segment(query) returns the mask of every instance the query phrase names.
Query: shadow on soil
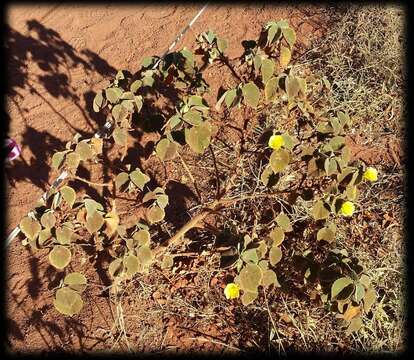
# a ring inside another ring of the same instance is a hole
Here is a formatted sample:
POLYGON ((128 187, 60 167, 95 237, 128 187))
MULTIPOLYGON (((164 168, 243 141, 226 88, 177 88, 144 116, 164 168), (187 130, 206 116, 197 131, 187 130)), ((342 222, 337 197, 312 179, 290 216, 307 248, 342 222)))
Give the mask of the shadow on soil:
MULTIPOLYGON (((77 128, 48 101, 44 94, 48 94, 54 98, 68 100, 78 108, 82 116, 91 129, 96 129, 106 121, 101 114, 94 112, 92 108, 92 100, 95 94, 91 91, 86 92, 83 97, 87 104, 86 109, 80 105, 81 97, 76 93, 76 89, 72 83, 71 72, 81 70, 86 73, 86 77, 90 74, 98 74, 104 77, 113 76, 116 70, 103 59, 93 52, 87 49, 78 51, 68 43, 53 29, 46 27, 36 20, 27 21, 27 33, 23 34, 15 30, 6 24, 4 34, 4 47, 6 55, 8 80, 6 94, 26 123, 26 116, 31 110, 22 105, 23 96, 29 92, 37 97, 44 103, 72 130, 84 136, 88 135, 82 130, 77 128), (34 73, 32 68, 35 64, 41 70, 34 73)), ((60 140, 46 132, 40 132, 27 124, 23 135, 22 148, 29 148, 33 155, 29 163, 21 158, 14 160, 12 164, 8 164, 6 173, 12 187, 19 181, 30 181, 38 187, 45 190, 50 171, 47 161, 56 150, 62 149, 64 145, 60 140)), ((6 132, 8 132, 10 120, 9 116, 5 113, 6 132)))

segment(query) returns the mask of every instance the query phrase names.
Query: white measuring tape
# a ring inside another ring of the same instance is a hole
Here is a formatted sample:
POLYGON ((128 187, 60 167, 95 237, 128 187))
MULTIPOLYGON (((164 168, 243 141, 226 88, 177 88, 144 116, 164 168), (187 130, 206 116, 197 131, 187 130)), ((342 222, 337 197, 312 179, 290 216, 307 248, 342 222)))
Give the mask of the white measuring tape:
MULTIPOLYGON (((157 67, 160 62, 176 45, 180 41, 184 34, 188 31, 203 12, 207 8, 208 4, 207 2, 199 11, 196 15, 190 22, 179 34, 175 39, 167 50, 157 61, 152 68, 153 70, 157 67)), ((49 191, 53 189, 58 187, 62 182, 69 174, 67 171, 63 171, 58 177, 52 184, 49 190, 44 193, 40 199, 40 201, 46 201, 49 191)), ((104 136, 112 127, 112 123, 108 120, 104 125, 94 136, 100 138, 104 136)), ((6 248, 12 241, 20 232, 19 226, 16 226, 7 238, 5 244, 6 248)), ((28 213, 28 216, 35 213, 33 210, 28 213)))

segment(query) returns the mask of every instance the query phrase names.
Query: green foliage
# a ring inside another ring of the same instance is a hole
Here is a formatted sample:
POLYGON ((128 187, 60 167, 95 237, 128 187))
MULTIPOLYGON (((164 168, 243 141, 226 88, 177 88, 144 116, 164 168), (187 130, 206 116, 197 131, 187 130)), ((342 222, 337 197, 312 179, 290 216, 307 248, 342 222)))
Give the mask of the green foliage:
MULTIPOLYGON (((210 31, 201 33, 197 38, 197 49, 195 54, 186 48, 169 54, 163 60, 155 56, 143 58, 141 69, 133 75, 126 71, 119 71, 106 88, 97 92, 92 104, 94 111, 103 113, 113 126, 106 140, 119 152, 111 191, 106 192, 101 204, 64 183, 59 189, 50 191, 41 212, 21 220, 20 228, 25 236, 24 243, 36 248, 49 248, 49 263, 59 271, 66 272, 73 256, 92 244, 95 252, 106 252, 112 258, 106 270, 113 281, 111 291, 116 293, 122 285, 139 275, 148 273, 154 261, 166 272, 174 266, 174 257, 157 244, 166 235, 173 239, 169 231, 168 205, 170 200, 165 192, 166 183, 154 188, 150 176, 141 168, 133 168, 124 161, 136 129, 152 110, 156 99, 164 97, 167 90, 175 92, 163 114, 164 120, 151 156, 156 156, 165 167, 180 165, 181 154, 189 149, 203 162, 207 148, 213 151, 219 128, 221 109, 227 117, 233 109, 245 107, 264 111, 272 106, 278 106, 280 118, 284 113, 295 128, 295 136, 284 129, 285 123, 281 119, 269 129, 270 138, 259 140, 254 151, 243 147, 240 152, 258 153, 261 170, 252 201, 267 196, 274 199, 266 210, 273 214, 264 229, 255 223, 252 233, 239 235, 238 243, 227 252, 227 257, 234 258, 227 269, 234 269, 238 274, 234 280, 242 292, 240 302, 246 306, 260 300, 262 291, 277 292, 285 283, 286 274, 282 273, 290 264, 302 277, 304 287, 317 284, 320 288, 320 298, 347 323, 346 333, 357 331, 362 325, 361 316, 369 312, 375 301, 376 293, 361 265, 344 250, 333 249, 337 236, 344 231, 336 221, 344 201, 357 201, 366 165, 352 161, 350 149, 346 146, 345 137, 352 124, 350 116, 342 111, 333 112, 318 103, 320 94, 331 85, 327 79, 315 79, 302 73, 292 64, 296 34, 285 20, 267 22, 260 35, 241 56, 243 73, 232 86, 226 88, 212 108, 203 97, 208 89, 196 60, 197 53, 206 56, 209 64, 219 63, 235 71, 226 55, 227 41, 210 31), (131 224, 116 208, 115 199, 126 190, 142 216, 131 224), (309 249, 304 250, 300 240, 308 235, 318 253, 318 257, 309 249), (304 210, 302 219, 292 217, 297 198, 304 210), (298 172, 303 180, 294 178, 298 172), (283 193, 289 193, 290 197, 283 197, 283 193), (299 233, 301 226, 307 229, 299 233)), ((52 155, 51 166, 56 170, 69 171, 69 180, 79 179, 76 175, 78 167, 102 163, 103 140, 95 137, 83 138, 77 133, 63 150, 52 155)), ((67 272, 54 300, 55 309, 69 317, 80 312, 83 306, 81 295, 87 285, 87 279, 81 272, 67 272)), ((226 206, 225 191, 218 188, 215 200, 208 193, 203 207, 216 216, 226 206)), ((230 115, 226 124, 235 128, 230 115)))

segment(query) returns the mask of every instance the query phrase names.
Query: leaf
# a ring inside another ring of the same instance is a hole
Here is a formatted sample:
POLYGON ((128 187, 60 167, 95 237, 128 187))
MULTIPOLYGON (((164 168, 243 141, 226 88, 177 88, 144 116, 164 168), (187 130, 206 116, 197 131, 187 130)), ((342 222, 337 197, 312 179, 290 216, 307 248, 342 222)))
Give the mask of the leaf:
POLYGON ((291 49, 296 41, 296 34, 294 30, 290 28, 282 28, 282 32, 284 37, 288 43, 291 49))
POLYGON ((291 52, 289 48, 282 46, 281 45, 279 62, 282 69, 285 69, 289 63, 291 59, 291 52))
POLYGON ((93 109, 95 112, 99 112, 102 107, 104 100, 102 92, 103 91, 99 91, 95 96, 93 102, 93 109))
POLYGON ((122 270, 122 259, 117 258, 110 263, 108 270, 108 272, 112 278, 114 278, 119 275, 121 270, 122 270))
POLYGON ((322 240, 328 242, 328 243, 332 243, 335 239, 335 232, 329 227, 322 227, 317 233, 317 240, 320 241, 322 240))
POLYGON ((138 248, 137 252, 137 256, 138 260, 142 266, 146 267, 147 266, 150 264, 153 258, 153 255, 149 246, 142 246, 138 248))
POLYGON ((346 330, 346 335, 350 335, 353 332, 355 332, 359 330, 362 326, 362 321, 360 317, 359 317, 352 319, 347 329, 346 330))
POLYGON ((222 38, 217 38, 217 46, 218 50, 222 53, 227 49, 228 45, 227 40, 226 40, 222 38))
POLYGON ((156 151, 157 155, 162 161, 166 161, 171 160, 175 158, 177 154, 177 150, 178 146, 175 142, 172 142, 166 138, 164 138, 160 141, 159 141, 156 147, 156 151))
POLYGON ((160 221, 164 219, 165 215, 165 213, 163 209, 157 206, 152 206, 147 212, 147 217, 150 223, 155 223, 160 221))
POLYGON ((114 119, 118 124, 120 122, 127 118, 128 114, 128 111, 126 107, 120 104, 118 104, 113 107, 111 112, 114 119))
POLYGON ((138 89, 142 86, 142 81, 140 80, 136 80, 131 84, 130 88, 131 92, 136 93, 138 89))
POLYGON ((77 272, 73 272, 66 275, 64 279, 64 284, 68 285, 70 288, 74 290, 79 292, 83 292, 85 289, 87 284, 87 280, 85 276, 81 273, 77 272))
POLYGON ((61 271, 63 269, 70 263, 72 255, 69 249, 68 248, 61 245, 55 245, 51 251, 48 256, 50 264, 61 271))
POLYGON ((70 169, 71 170, 75 172, 77 169, 79 165, 80 161, 80 157, 78 153, 74 152, 67 154, 65 161, 67 165, 70 169))
POLYGON ((56 220, 56 219, 52 212, 50 211, 46 212, 41 216, 41 217, 40 221, 44 228, 49 228, 49 229, 55 226, 56 220))
POLYGON ((280 247, 272 247, 269 252, 269 260, 271 265, 274 266, 278 263, 279 263, 282 257, 282 252, 280 247))
POLYGON ((86 228, 90 234, 96 233, 96 232, 100 230, 104 223, 104 219, 102 215, 97 211, 96 210, 92 212, 92 214, 87 216, 86 228))
POLYGON ((271 232, 269 236, 273 241, 272 246, 275 247, 280 246, 282 243, 285 237, 285 233, 281 227, 275 227, 271 232))
POLYGON ((254 56, 253 61, 254 67, 256 72, 258 72, 261 67, 262 63, 262 56, 258 54, 254 56))
POLYGON ((300 82, 299 82, 297 77, 293 76, 287 76, 285 80, 285 84, 286 92, 288 96, 289 99, 291 99, 297 96, 300 89, 300 82))
POLYGON ((333 284, 331 288, 331 299, 333 300, 348 286, 352 284, 353 284, 353 280, 351 278, 347 277, 344 277, 337 279, 333 284))
POLYGON ((173 267, 173 257, 170 255, 164 255, 161 265, 161 268, 164 269, 169 269, 173 267))
POLYGON ((26 216, 20 222, 19 227, 22 232, 28 239, 32 240, 36 238, 41 230, 41 226, 39 222, 35 220, 30 217, 26 216))
POLYGON ((277 95, 279 78, 273 77, 267 81, 265 88, 265 96, 266 102, 274 101, 275 100, 277 95))
POLYGON ((198 126, 194 126, 190 129, 186 128, 185 131, 185 138, 186 142, 190 147, 194 151, 199 154, 203 153, 210 143, 210 139, 212 134, 212 130, 211 126, 207 121, 198 126))
POLYGON ((322 200, 318 200, 313 206, 311 212, 315 220, 319 220, 326 219, 329 215, 330 213, 329 208, 327 208, 325 204, 322 200))
POLYGON ((239 276, 241 288, 245 291, 253 292, 253 293, 257 292, 257 289, 260 284, 262 277, 262 271, 258 265, 251 263, 247 263, 243 268, 240 273, 239 276))
POLYGON ((256 249, 250 249, 242 252, 241 257, 246 263, 252 263, 257 264, 259 259, 258 256, 256 249))
POLYGON ((350 304, 349 304, 343 316, 343 318, 345 321, 349 321, 355 317, 360 314, 361 310, 360 306, 353 306, 350 304))
POLYGON ((324 168, 327 176, 333 175, 333 174, 337 173, 337 162, 335 158, 326 158, 324 164, 324 168))
POLYGON ((144 188, 145 184, 146 184, 150 181, 150 177, 143 173, 140 169, 136 169, 130 173, 130 178, 133 183, 142 191, 144 188))
POLYGON ((368 313, 375 302, 376 298, 376 293, 374 289, 375 288, 369 287, 371 288, 368 288, 365 294, 365 296, 363 300, 364 304, 364 309, 365 313, 368 313))
POLYGON ((136 274, 140 268, 139 260, 138 260, 137 256, 133 255, 134 254, 129 254, 124 258, 123 263, 124 266, 126 271, 126 275, 129 277, 130 277, 136 274))
POLYGON ((103 211, 104 209, 102 205, 94 200, 89 198, 85 198, 84 201, 85 208, 87 212, 87 215, 90 216, 96 211, 98 210, 103 211))
POLYGON ((49 228, 44 228, 46 229, 42 229, 39 233, 38 240, 40 246, 42 246, 44 242, 51 238, 52 234, 51 233, 51 229, 49 228))
POLYGON ((365 288, 362 284, 358 283, 359 284, 356 284, 354 296, 354 300, 358 303, 364 298, 365 294, 365 288))
POLYGON ((72 316, 80 312, 83 306, 83 301, 80 295, 75 291, 67 287, 65 287, 57 290, 55 299, 54 299, 53 303, 56 309, 61 313, 65 315, 72 316))
POLYGON ((61 166, 64 160, 66 153, 67 152, 56 152, 52 157, 51 164, 53 169, 58 170, 61 166))
POLYGON ((237 93, 236 89, 231 89, 226 92, 225 99, 225 103, 228 109, 232 107, 237 94, 237 93))
POLYGON ((148 246, 150 243, 150 234, 148 230, 139 230, 139 231, 133 234, 133 239, 136 240, 139 246, 148 246))
POLYGON ((82 141, 78 143, 75 150, 78 155, 79 153, 80 160, 85 161, 93 157, 94 154, 93 153, 91 146, 84 141, 82 141))
POLYGON ((56 231, 56 238, 59 243, 63 245, 68 244, 70 244, 73 236, 73 230, 66 226, 62 226, 61 228, 57 228, 56 231))
POLYGON ((120 219, 114 207, 111 211, 112 212, 107 213, 104 219, 104 220, 106 224, 106 231, 105 231, 108 237, 112 237, 115 233, 117 231, 120 220, 120 219))
POLYGON ((335 136, 330 140, 328 144, 332 147, 333 151, 337 151, 341 149, 344 146, 345 142, 345 138, 342 136, 335 136))
POLYGON ((193 110, 189 110, 188 112, 184 114, 183 119, 185 121, 190 124, 194 126, 198 126, 201 125, 202 121, 202 117, 200 112, 193 110))
POLYGON ((257 292, 244 291, 242 295, 241 296, 241 301, 244 306, 246 306, 253 302, 257 297, 258 296, 258 292, 256 291, 257 292))
POLYGON ((264 84, 266 84, 268 80, 272 77, 273 74, 275 69, 275 65, 272 59, 264 59, 262 60, 261 71, 262 79, 264 84))
POLYGON ((116 188, 118 189, 123 185, 129 180, 129 176, 128 173, 124 172, 121 172, 116 176, 115 181, 116 188))
POLYGON ((288 165, 290 161, 290 154, 287 150, 283 149, 279 149, 273 151, 270 157, 269 163, 270 163, 272 170, 276 173, 283 171, 288 165))
POLYGON ((249 82, 242 87, 242 92, 245 100, 247 104, 248 105, 254 108, 256 108, 258 105, 260 98, 260 91, 258 87, 252 82, 249 82))
POLYGON ((278 37, 275 39, 275 36, 279 29, 278 25, 274 24, 269 27, 267 33, 267 45, 271 44, 273 41, 273 40, 277 40, 278 37))
POLYGON ((156 198, 157 203, 159 206, 159 207, 164 209, 168 204, 169 202, 168 195, 162 194, 161 195, 157 195, 156 198))
POLYGON ((128 134, 126 129, 117 127, 119 128, 117 128, 115 129, 112 134, 114 140, 117 145, 126 146, 127 144, 127 142, 128 134))
POLYGON ((108 101, 114 104, 116 103, 122 94, 122 90, 120 88, 114 87, 112 88, 107 88, 105 91, 106 99, 107 97, 108 101))
POLYGON ((276 287, 280 287, 280 285, 278 281, 276 273, 272 270, 268 269, 263 271, 263 275, 261 284, 265 287, 268 287, 273 284, 276 287))
POLYGON ((281 135, 284 141, 284 147, 288 150, 292 150, 295 145, 298 144, 298 140, 295 138, 287 134, 283 134, 281 135))
POLYGON ((66 185, 60 189, 60 192, 64 200, 66 201, 70 208, 72 208, 75 202, 76 198, 76 193, 74 189, 66 185))
POLYGON ((277 223, 285 232, 289 232, 293 230, 292 226, 291 225, 289 217, 284 213, 282 212, 275 219, 277 223))

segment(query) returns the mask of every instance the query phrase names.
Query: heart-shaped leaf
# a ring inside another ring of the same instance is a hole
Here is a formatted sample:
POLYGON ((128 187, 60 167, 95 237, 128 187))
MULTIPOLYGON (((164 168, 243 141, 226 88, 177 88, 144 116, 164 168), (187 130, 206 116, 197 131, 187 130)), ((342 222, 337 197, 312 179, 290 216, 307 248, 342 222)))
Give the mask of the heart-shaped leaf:
POLYGON ((54 299, 53 303, 56 309, 61 313, 65 315, 72 316, 80 312, 83 306, 83 302, 81 297, 79 293, 67 287, 65 287, 57 290, 55 299, 54 299))
POLYGON ((265 98, 267 103, 268 103, 275 100, 276 98, 279 86, 278 87, 279 79, 280 78, 272 77, 267 82, 265 88, 265 98))
POLYGON ((293 230, 292 226, 291 225, 289 217, 284 213, 282 212, 275 218, 276 222, 285 232, 289 232, 293 230))
POLYGON ((93 214, 87 216, 86 220, 87 220, 86 224, 86 228, 90 234, 96 233, 96 232, 100 230, 104 223, 104 219, 102 215, 102 214, 95 210, 91 213, 93 214))
POLYGON ((331 288, 331 299, 333 300, 348 286, 352 284, 353 284, 353 280, 351 278, 347 277, 341 277, 334 282, 331 288))
POLYGON ((60 192, 64 200, 66 201, 70 208, 72 208, 75 202, 76 198, 76 193, 74 189, 70 187, 65 185, 60 190, 60 192))
POLYGON ((142 191, 144 188, 145 184, 146 184, 150 181, 150 177, 143 173, 140 169, 136 169, 130 173, 130 178, 133 183, 142 191))
POLYGON ((49 254, 48 258, 51 265, 60 270, 64 269, 69 263, 70 263, 72 254, 68 248, 61 245, 55 245, 49 254))
POLYGON ((41 230, 41 226, 39 222, 35 220, 30 217, 26 216, 20 222, 19 227, 22 232, 27 238, 31 240, 35 239, 41 230))
POLYGON ((269 161, 271 167, 274 172, 277 173, 283 171, 288 165, 290 161, 290 152, 284 149, 279 149, 273 151, 269 161))
POLYGON ((285 237, 285 233, 281 227, 275 227, 271 232, 269 236, 273 240, 272 245, 272 246, 276 247, 280 245, 283 241, 285 237))
POLYGON ((265 85, 272 76, 273 74, 275 69, 275 65, 272 59, 263 59, 262 61, 261 70, 262 80, 265 85))
POLYGON ((177 150, 178 146, 175 142, 172 142, 166 138, 163 138, 163 139, 159 141, 156 147, 156 152, 158 156, 162 161, 166 161, 171 160, 175 158, 177 154, 177 150))
POLYGON ((241 287, 244 291, 254 292, 253 293, 257 292, 257 289, 261 282, 262 276, 262 271, 258 265, 251 263, 247 263, 243 268, 240 273, 239 276, 241 287))
POLYGON ((69 286, 72 289, 81 293, 82 292, 84 291, 87 285, 87 280, 85 276, 81 273, 77 272, 73 272, 66 275, 64 279, 64 284, 69 286))
POLYGON ((282 69, 285 69, 289 63, 291 59, 291 53, 290 49, 284 46, 282 46, 281 45, 279 62, 282 69))
POLYGON ((269 260, 271 265, 274 266, 278 263, 279 263, 282 257, 282 252, 280 247, 273 247, 270 249, 269 256, 269 260))
POLYGON ((55 226, 56 220, 55 216, 54 215, 51 211, 47 211, 49 212, 45 212, 41 217, 40 221, 43 227, 45 228, 49 228, 49 229, 55 226))
POLYGON ((254 108, 256 108, 258 105, 260 98, 260 91, 258 87, 252 82, 249 82, 242 87, 242 92, 245 100, 247 104, 248 105, 254 108))
POLYGON ((56 238, 59 243, 63 245, 68 244, 70 244, 71 241, 73 236, 73 230, 66 226, 62 226, 61 228, 57 228, 56 231, 56 238))
POLYGON ((152 207, 148 209, 147 214, 148 221, 151 223, 155 223, 160 221, 164 219, 165 215, 165 211, 161 208, 157 206, 152 206, 152 207))

